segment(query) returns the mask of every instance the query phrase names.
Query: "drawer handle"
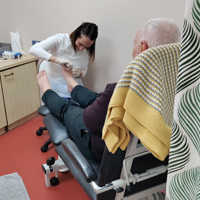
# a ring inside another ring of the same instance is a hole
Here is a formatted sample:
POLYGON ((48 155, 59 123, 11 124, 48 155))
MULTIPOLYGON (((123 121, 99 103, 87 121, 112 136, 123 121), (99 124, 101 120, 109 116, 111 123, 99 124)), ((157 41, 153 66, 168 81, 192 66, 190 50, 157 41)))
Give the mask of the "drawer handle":
POLYGON ((14 75, 14 73, 10 73, 12 74, 4 75, 4 77, 8 77, 9 76, 14 75))

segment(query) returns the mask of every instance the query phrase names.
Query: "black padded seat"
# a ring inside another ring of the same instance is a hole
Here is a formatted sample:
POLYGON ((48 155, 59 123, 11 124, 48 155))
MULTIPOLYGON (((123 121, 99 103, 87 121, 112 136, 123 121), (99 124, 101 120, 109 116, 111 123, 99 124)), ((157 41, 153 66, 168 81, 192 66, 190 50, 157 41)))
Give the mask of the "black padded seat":
POLYGON ((114 199, 116 194, 116 190, 113 190, 96 195, 92 187, 88 182, 95 181, 99 186, 103 186, 108 183, 119 178, 120 174, 121 174, 122 164, 125 155, 125 151, 121 151, 119 148, 115 154, 110 153, 105 146, 103 157, 101 163, 97 162, 91 160, 86 158, 79 150, 72 140, 68 138, 62 141, 60 145, 56 147, 56 151, 68 168, 73 175, 85 191, 92 200, 109 199, 114 199))
MULTIPOLYGON (((63 145, 60 145, 56 147, 56 151, 60 157, 64 162, 65 164, 76 179, 85 191, 90 198, 90 199, 95 200, 96 200, 96 194, 95 194, 93 189, 91 185, 89 184, 88 183, 80 174, 79 168, 77 168, 71 160, 71 159, 66 153, 62 146, 63 145)), ((99 170, 99 163, 96 163, 96 165, 93 169, 99 170)), ((94 170, 92 170, 94 174, 94 178, 97 174, 94 170)))
MULTIPOLYGON (((123 160, 126 152, 119 149, 113 154, 109 152, 106 146, 105 147, 103 157, 101 163, 95 162, 88 159, 82 154, 72 140, 68 138, 63 140, 60 145, 56 147, 56 151, 66 165, 88 195, 92 200, 112 199, 114 200, 116 195, 116 190, 111 190, 100 194, 96 194, 90 184, 92 181, 96 182, 98 186, 102 187, 118 179, 119 179, 121 173, 123 160)), ((168 156, 164 162, 160 161, 151 154, 148 154, 141 157, 135 158, 133 161, 131 170, 132 174, 145 172, 148 169, 162 165, 168 165, 168 156)), ((127 197, 144 190, 152 187, 166 182, 167 172, 153 177, 141 182, 136 183, 135 185, 131 184, 131 192, 126 188, 125 192, 124 197, 127 197)))

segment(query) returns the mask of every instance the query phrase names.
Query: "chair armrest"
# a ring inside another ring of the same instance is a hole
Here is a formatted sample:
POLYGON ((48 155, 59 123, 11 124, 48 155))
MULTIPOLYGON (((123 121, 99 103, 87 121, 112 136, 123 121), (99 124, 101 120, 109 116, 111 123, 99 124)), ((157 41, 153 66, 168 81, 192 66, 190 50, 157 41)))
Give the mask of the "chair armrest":
POLYGON ((85 180, 85 181, 89 183, 97 180, 97 175, 95 171, 92 166, 80 151, 75 144, 71 139, 67 138, 62 141, 61 144, 63 148, 67 154, 68 156, 76 167, 85 180))
POLYGON ((50 112, 47 106, 43 105, 38 108, 38 112, 40 115, 45 116, 50 113, 50 112))

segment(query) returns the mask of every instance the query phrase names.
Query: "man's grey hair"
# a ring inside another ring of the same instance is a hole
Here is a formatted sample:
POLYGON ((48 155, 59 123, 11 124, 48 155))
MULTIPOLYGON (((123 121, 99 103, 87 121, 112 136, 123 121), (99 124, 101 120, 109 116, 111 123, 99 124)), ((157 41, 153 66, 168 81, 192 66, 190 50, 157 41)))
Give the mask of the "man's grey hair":
POLYGON ((180 42, 181 40, 181 33, 179 28, 175 21, 171 19, 160 18, 156 18, 148 21, 140 30, 140 41, 145 40, 148 44, 148 48, 160 45, 173 43, 180 42))

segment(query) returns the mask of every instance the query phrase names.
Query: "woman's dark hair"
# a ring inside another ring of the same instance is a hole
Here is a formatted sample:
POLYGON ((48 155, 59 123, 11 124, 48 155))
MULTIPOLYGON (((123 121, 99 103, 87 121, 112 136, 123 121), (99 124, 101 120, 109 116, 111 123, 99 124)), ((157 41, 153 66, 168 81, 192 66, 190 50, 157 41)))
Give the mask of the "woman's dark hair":
POLYGON ((71 43, 76 53, 76 47, 75 43, 77 39, 77 38, 81 37, 81 35, 87 36, 90 40, 94 41, 94 43, 88 48, 87 49, 90 59, 90 61, 92 61, 93 62, 95 58, 95 43, 96 39, 98 35, 98 26, 97 28, 96 24, 87 22, 83 22, 79 27, 70 34, 71 43))

